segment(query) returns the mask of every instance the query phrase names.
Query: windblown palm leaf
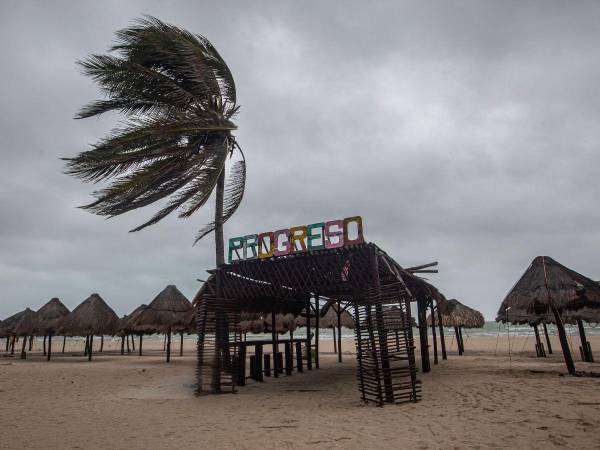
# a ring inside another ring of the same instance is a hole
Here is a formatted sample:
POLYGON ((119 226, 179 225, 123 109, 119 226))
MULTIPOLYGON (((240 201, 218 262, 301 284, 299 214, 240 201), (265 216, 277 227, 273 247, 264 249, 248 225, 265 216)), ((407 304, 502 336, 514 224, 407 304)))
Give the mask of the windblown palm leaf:
MULTIPOLYGON (((177 209, 181 218, 189 217, 206 203, 225 170, 227 157, 239 148, 232 133, 237 128, 232 121, 237 112, 235 84, 231 72, 220 55, 207 39, 146 15, 130 27, 116 32, 117 41, 106 55, 93 55, 80 63, 84 74, 92 78, 100 87, 107 98, 95 101, 82 108, 76 118, 86 118, 117 110, 125 116, 125 120, 89 150, 67 159, 66 172, 87 182, 112 181, 107 187, 94 193, 96 201, 82 207, 96 214, 111 217, 166 199, 166 204, 149 220, 130 231, 137 231, 156 223, 177 209)), ((245 162, 243 158, 232 166, 225 191, 223 222, 230 218, 241 202, 245 186, 245 162)), ((201 229, 196 242, 215 228, 214 222, 201 229)))

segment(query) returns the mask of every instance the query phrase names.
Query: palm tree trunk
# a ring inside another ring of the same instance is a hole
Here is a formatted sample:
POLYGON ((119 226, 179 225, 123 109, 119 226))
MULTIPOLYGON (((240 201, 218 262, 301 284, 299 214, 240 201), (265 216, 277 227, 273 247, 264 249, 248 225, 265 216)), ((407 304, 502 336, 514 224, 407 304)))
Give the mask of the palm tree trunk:
POLYGON ((223 217, 224 188, 225 180, 225 169, 223 168, 217 182, 216 189, 215 221, 214 219, 215 227, 215 243, 216 263, 217 267, 221 266, 225 262, 224 251, 223 217))

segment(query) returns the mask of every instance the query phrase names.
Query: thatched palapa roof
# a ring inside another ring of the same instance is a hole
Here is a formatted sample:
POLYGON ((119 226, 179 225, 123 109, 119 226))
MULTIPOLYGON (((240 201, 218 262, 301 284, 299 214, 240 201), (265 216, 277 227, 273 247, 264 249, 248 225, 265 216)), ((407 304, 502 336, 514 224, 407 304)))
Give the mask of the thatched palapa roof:
POLYGON ((4 320, 0 332, 1 336, 28 336, 34 334, 34 330, 36 318, 36 313, 29 308, 26 309, 15 314, 4 320))
POLYGON ((60 333, 72 336, 103 335, 113 335, 117 330, 119 319, 115 312, 108 305, 97 293, 94 293, 78 306, 64 319, 60 333))
MULTIPOLYGON (((461 303, 455 299, 451 299, 440 305, 439 306, 442 317, 442 325, 446 327, 480 328, 484 326, 485 320, 483 316, 480 312, 461 303)), ((427 319, 427 323, 431 325, 431 315, 427 319)), ((436 324, 438 318, 436 316, 436 324)))
POLYGON ((576 310, 584 307, 595 308, 600 308, 600 284, 562 265, 550 257, 546 256, 538 256, 532 262, 528 268, 504 299, 497 314, 501 315, 507 308, 513 308, 531 313, 540 314, 550 313, 554 307, 559 311, 566 310, 576 310))
MULTIPOLYGON (((147 308, 147 305, 143 304, 139 306, 129 314, 119 319, 119 323, 117 328, 118 332, 117 334, 122 335, 131 334, 135 332, 130 324, 147 308)), ((145 333, 148 334, 153 334, 151 333, 145 333)))
POLYGON ((62 302, 57 298, 53 298, 39 309, 36 314, 35 335, 41 335, 56 334, 60 329, 65 318, 70 312, 62 302))
POLYGON ((173 285, 167 285, 139 315, 127 324, 134 332, 139 333, 170 332, 177 332, 189 330, 190 324, 189 325, 190 312, 193 308, 188 299, 173 285))

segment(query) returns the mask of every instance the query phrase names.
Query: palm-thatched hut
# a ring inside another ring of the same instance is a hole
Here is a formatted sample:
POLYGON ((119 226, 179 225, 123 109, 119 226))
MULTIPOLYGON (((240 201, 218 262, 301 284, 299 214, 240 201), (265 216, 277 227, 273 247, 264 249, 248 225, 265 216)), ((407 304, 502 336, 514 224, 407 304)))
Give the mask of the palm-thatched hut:
MULTIPOLYGON (((47 355, 47 360, 50 361, 52 352, 51 348, 52 336, 58 333, 62 326, 63 322, 70 312, 62 302, 57 298, 53 298, 39 309, 36 314, 35 335, 40 335, 44 336, 44 354, 47 355), (45 346, 46 336, 48 336, 48 347, 46 352, 46 346, 45 346)), ((64 354, 65 343, 65 339, 63 339, 63 352, 64 354)))
POLYGON ((111 307, 103 300, 99 294, 94 293, 78 306, 64 319, 61 332, 70 336, 86 336, 86 353, 88 357, 88 361, 92 359, 93 347, 93 336, 98 335, 102 336, 107 335, 112 335, 118 331, 119 318, 111 307))
MULTIPOLYGON (((568 343, 563 323, 565 317, 585 308, 596 309, 600 308, 600 284, 564 266, 548 256, 538 256, 533 261, 505 298, 499 309, 499 315, 512 309, 534 314, 552 314, 557 327, 562 350, 567 368, 570 374, 575 374, 575 367, 568 343)), ((578 323, 582 345, 582 353, 586 361, 593 361, 589 343, 586 339, 581 318, 574 317, 578 323)))
POLYGON ((127 353, 130 352, 129 338, 131 335, 131 342, 134 352, 135 350, 135 345, 133 337, 133 334, 139 334, 139 356, 142 356, 142 338, 143 334, 152 334, 156 331, 151 332, 136 332, 131 324, 147 307, 146 303, 139 306, 128 315, 126 315, 119 320, 116 334, 121 337, 121 355, 124 355, 125 351, 125 342, 127 342, 127 353))
POLYGON ((342 351, 341 328, 344 327, 351 329, 355 329, 355 321, 351 314, 341 306, 341 303, 336 300, 332 299, 328 301, 320 312, 319 328, 325 328, 332 329, 334 346, 334 351, 338 356, 338 362, 342 362, 342 351))
POLYGON ((171 333, 181 333, 180 356, 182 355, 183 347, 183 333, 189 330, 189 323, 190 311, 194 309, 188 299, 179 291, 175 285, 167 285, 154 299, 138 316, 129 322, 129 326, 137 333, 148 333, 161 332, 167 334, 167 362, 170 362, 171 333))
MULTIPOLYGON (((481 328, 485 325, 485 320, 482 314, 478 311, 463 304, 455 299, 450 299, 438 305, 440 315, 441 325, 445 327, 454 327, 459 354, 461 356, 464 352, 464 341, 462 333, 462 328, 481 328)), ((432 318, 429 316, 426 322, 431 323, 432 318)))
POLYGON ((3 323, 3 333, 12 338, 11 349, 11 355, 14 354, 14 347, 16 338, 22 337, 22 344, 21 359, 25 359, 26 355, 25 348, 27 337, 33 335, 35 330, 36 313, 29 308, 26 309, 6 319, 3 323))

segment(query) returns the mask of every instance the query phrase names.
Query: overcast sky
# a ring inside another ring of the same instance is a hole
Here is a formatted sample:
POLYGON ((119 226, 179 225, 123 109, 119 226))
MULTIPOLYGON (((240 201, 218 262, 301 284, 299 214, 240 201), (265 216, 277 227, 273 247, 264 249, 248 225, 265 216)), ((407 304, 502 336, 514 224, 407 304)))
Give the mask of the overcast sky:
POLYGON ((55 295, 72 309, 93 292, 99 292, 120 316, 149 301, 167 284, 175 284, 191 299, 214 261, 213 235, 192 248, 194 234, 212 216, 212 206, 189 220, 170 218, 135 235, 126 232, 153 214, 154 207, 109 220, 75 208, 90 201, 94 187, 64 175, 59 157, 75 155, 109 131, 119 118, 72 120, 78 108, 99 95, 96 85, 79 73, 74 61, 93 53, 105 52, 117 31, 145 12, 208 37, 228 62, 236 81, 240 108, 237 137, 248 160, 248 181, 244 203, 225 228, 225 238, 361 214, 366 240, 377 243, 404 267, 438 260, 440 273, 429 278, 446 295, 478 308, 491 320, 504 296, 536 255, 548 255, 594 279, 600 279, 600 208, 600 151, 600 3, 551 1, 365 2, 275 2, 182 2, 32 2, 3 0, 0 4, 0 319, 29 306, 36 309, 55 295))

